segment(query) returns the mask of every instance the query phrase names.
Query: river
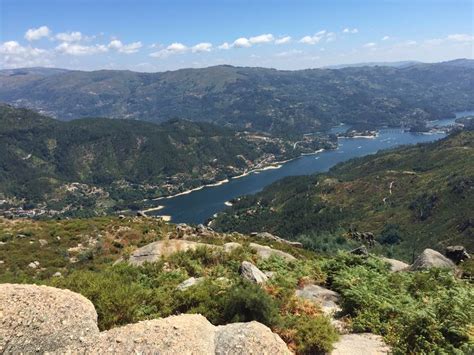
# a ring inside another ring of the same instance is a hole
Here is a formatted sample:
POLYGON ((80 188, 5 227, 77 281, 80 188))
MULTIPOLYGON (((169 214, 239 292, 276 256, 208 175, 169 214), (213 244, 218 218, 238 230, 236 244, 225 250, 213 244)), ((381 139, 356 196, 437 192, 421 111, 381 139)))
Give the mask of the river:
MULTIPOLYGON (((164 207, 158 211, 150 212, 150 214, 169 216, 174 223, 203 223, 215 214, 227 208, 226 202, 240 196, 259 192, 266 186, 284 177, 298 175, 303 175, 326 171, 336 164, 357 157, 373 154, 380 150, 396 147, 402 145, 434 141, 445 137, 445 133, 437 133, 429 134, 405 132, 401 129, 380 129, 376 138, 340 138, 338 142, 338 148, 310 155, 306 155, 282 164, 280 168, 254 172, 239 178, 232 178, 229 182, 216 186, 209 186, 189 193, 167 198, 156 200, 156 204, 164 207)), ((439 126, 445 126, 453 124, 455 119, 445 119, 431 122, 439 126)), ((331 129, 333 133, 346 131, 348 126, 342 125, 331 129)), ((474 115, 474 111, 458 112, 456 117, 462 117, 470 115, 474 115)))

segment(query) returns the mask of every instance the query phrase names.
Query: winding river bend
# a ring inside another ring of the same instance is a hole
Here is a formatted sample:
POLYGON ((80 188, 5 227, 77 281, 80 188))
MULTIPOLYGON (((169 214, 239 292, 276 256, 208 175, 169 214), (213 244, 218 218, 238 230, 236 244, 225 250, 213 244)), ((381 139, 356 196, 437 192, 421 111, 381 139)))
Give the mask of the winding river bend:
MULTIPOLYGON (((376 138, 347 138, 339 139, 338 149, 303 156, 283 164, 280 168, 254 172, 239 178, 233 178, 229 182, 216 186, 210 186, 185 194, 178 195, 173 197, 156 200, 157 205, 163 206, 163 208, 150 214, 169 216, 174 223, 203 223, 209 218, 227 207, 226 202, 239 196, 256 193, 260 191, 266 186, 284 177, 298 175, 303 175, 326 171, 338 163, 357 157, 373 154, 382 149, 386 149, 408 144, 414 144, 433 141, 445 137, 444 133, 433 133, 429 134, 405 132, 401 129, 380 129, 376 138)), ((456 119, 445 119, 431 122, 439 126, 445 126, 453 124, 456 119)), ((348 127, 343 125, 333 128, 332 133, 345 132, 348 127)), ((462 117, 470 115, 474 115, 474 111, 458 112, 456 117, 462 117)))

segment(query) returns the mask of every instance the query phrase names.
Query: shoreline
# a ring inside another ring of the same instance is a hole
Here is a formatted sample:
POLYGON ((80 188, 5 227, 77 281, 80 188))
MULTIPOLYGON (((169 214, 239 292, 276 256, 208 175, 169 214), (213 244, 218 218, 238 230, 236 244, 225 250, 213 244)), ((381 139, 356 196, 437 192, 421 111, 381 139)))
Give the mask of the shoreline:
MULTIPOLYGON (((167 196, 160 197, 152 199, 152 201, 157 201, 165 199, 169 199, 183 195, 189 194, 193 192, 198 191, 207 187, 213 187, 222 185, 231 181, 237 179, 250 175, 252 173, 258 173, 263 171, 277 169, 281 168, 283 164, 297 159, 303 156, 314 155, 319 154, 327 149, 322 148, 310 153, 303 153, 296 157, 281 161, 272 162, 267 166, 259 168, 255 168, 241 174, 221 180, 215 183, 207 184, 175 194, 167 196)), ((153 208, 147 210, 153 210, 153 208)))

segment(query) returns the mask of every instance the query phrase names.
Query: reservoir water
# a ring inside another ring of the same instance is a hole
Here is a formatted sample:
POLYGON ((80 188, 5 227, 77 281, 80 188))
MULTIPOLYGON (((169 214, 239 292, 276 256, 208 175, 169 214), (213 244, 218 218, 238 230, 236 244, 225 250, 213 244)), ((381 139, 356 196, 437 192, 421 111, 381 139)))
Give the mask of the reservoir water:
MULTIPOLYGON (((170 216, 173 223, 203 223, 215 214, 227 208, 225 202, 240 196, 259 192, 266 186, 280 179, 288 176, 312 174, 326 171, 338 163, 354 158, 376 153, 378 151, 403 145, 434 141, 445 137, 445 133, 437 133, 429 134, 405 132, 401 129, 380 129, 376 138, 339 138, 337 149, 322 152, 310 155, 305 155, 283 164, 280 168, 254 172, 239 178, 232 178, 229 182, 216 186, 209 186, 189 193, 156 200, 157 205, 165 206, 161 209, 151 214, 170 216)), ((446 126, 454 123, 454 119, 446 119, 431 122, 438 126, 446 126)), ((333 133, 346 131, 348 127, 343 125, 332 129, 333 133)), ((474 115, 474 111, 457 113, 457 117, 474 115)))

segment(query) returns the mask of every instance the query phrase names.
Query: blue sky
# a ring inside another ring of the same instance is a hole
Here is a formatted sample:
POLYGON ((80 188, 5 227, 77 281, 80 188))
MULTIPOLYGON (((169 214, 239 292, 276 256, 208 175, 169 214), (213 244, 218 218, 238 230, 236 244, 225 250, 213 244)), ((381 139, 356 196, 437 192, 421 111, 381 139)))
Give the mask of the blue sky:
POLYGON ((141 71, 154 71, 171 70, 186 67, 202 67, 220 64, 273 67, 280 69, 300 69, 347 63, 383 61, 417 60, 431 62, 473 56, 473 0, 400 0, 396 1, 374 0, 328 0, 324 1, 274 0, 167 1, 149 0, 0 0, 0 67, 5 68, 32 66, 51 66, 85 70, 104 69, 127 69, 141 71))

